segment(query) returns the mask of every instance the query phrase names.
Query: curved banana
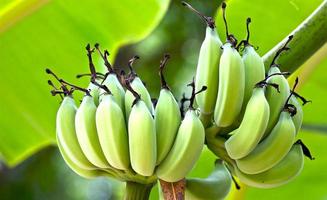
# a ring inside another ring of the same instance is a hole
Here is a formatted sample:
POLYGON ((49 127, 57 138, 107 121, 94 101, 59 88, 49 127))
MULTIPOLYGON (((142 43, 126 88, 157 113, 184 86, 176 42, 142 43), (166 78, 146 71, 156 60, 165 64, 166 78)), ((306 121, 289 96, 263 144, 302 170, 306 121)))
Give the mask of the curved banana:
POLYGON ((235 175, 239 178, 239 180, 245 184, 253 187, 262 188, 272 188, 280 186, 285 184, 289 182, 295 178, 302 170, 304 162, 304 158, 302 148, 300 144, 295 143, 292 147, 288 154, 276 165, 272 168, 264 172, 257 174, 252 174, 252 175, 244 173, 235 166, 233 167, 235 175))
POLYGON ((128 143, 128 136, 125 121, 124 114, 121 108, 117 102, 116 104, 116 98, 111 94, 103 94, 102 99, 97 109, 96 114, 96 125, 99 139, 102 150, 109 164, 115 168, 122 170, 128 170, 130 165, 128 143))
POLYGON ((262 141, 258 145, 250 154, 236 161, 238 168, 243 172, 249 174, 257 174, 265 171, 271 168, 281 161, 287 154, 291 148, 294 142, 296 133, 295 131, 295 127, 293 123, 291 114, 288 111, 286 107, 280 115, 279 119, 277 123, 270 134, 262 141))
POLYGON ((155 114, 154 116, 156 129, 157 139, 157 160, 156 164, 158 165, 166 156, 170 150, 174 142, 179 126, 181 122, 181 117, 178 104, 175 98, 171 92, 164 78, 163 74, 163 70, 169 56, 165 55, 164 61, 161 61, 160 70, 159 72, 161 80, 161 88, 160 93, 155 109, 155 114))
POLYGON ((93 97, 94 103, 97 107, 99 105, 100 89, 98 86, 92 83, 90 83, 87 89, 88 89, 90 94, 93 97))
MULTIPOLYGON (((154 109, 149 92, 148 91, 145 86, 141 80, 134 71, 132 67, 133 62, 140 57, 136 56, 130 60, 129 63, 129 67, 131 71, 129 78, 130 79, 130 84, 133 90, 139 94, 142 100, 146 105, 152 116, 153 112, 154 114, 154 109)), ((126 119, 128 119, 130 114, 133 103, 135 99, 134 95, 130 92, 132 91, 126 91, 125 96, 125 105, 126 119)))
MULTIPOLYGON (((124 101, 125 95, 125 91, 123 87, 118 79, 117 75, 112 66, 109 62, 108 59, 109 53, 106 49, 103 54, 99 47, 99 43, 95 44, 95 47, 102 58, 104 62, 104 64, 107 68, 108 72, 105 74, 105 78, 101 84, 106 86, 113 95, 115 98, 116 102, 125 113, 125 108, 124 104, 125 100, 124 101)), ((106 91, 102 89, 100 89, 100 97, 99 101, 101 101, 102 97, 102 95, 106 93, 106 91)))
POLYGON ((190 200, 213 200, 224 199, 230 191, 232 179, 230 172, 228 170, 221 160, 217 160, 215 164, 215 168, 211 174, 206 178, 205 179, 197 178, 187 178, 186 181, 185 199, 190 200))
POLYGON ((95 117, 97 108, 92 97, 90 95, 86 95, 83 99, 81 104, 77 111, 75 118, 75 123, 77 138, 84 154, 92 164, 96 166, 101 168, 105 168, 110 167, 102 151, 99 140, 96 127, 96 121, 95 117))
POLYGON ((213 18, 205 16, 196 10, 191 6, 185 2, 181 3, 200 16, 207 24, 205 38, 202 44, 200 49, 197 67, 195 82, 195 86, 196 90, 200 90, 203 86, 207 86, 207 90, 200 94, 196 96, 196 101, 202 113, 209 115, 213 113, 216 101, 217 94, 218 88, 218 81, 219 61, 221 53, 221 49, 222 43, 218 35, 213 18))
POLYGON ((241 57, 237 51, 230 42, 223 45, 223 52, 220 59, 219 70, 219 81, 218 94, 215 107, 214 116, 214 120, 216 125, 220 127, 227 127, 233 123, 240 113, 242 107, 244 92, 244 66, 241 57))
MULTIPOLYGON (((270 115, 268 124, 263 138, 265 138, 271 131, 277 122, 279 118, 279 116, 289 95, 290 95, 290 88, 287 79, 283 76, 271 76, 267 81, 269 82, 267 83, 277 84, 279 87, 279 92, 273 89, 268 87, 266 93, 266 97, 269 104, 270 110, 270 115)), ((268 72, 268 76, 273 75, 271 74, 281 73, 280 68, 279 70, 279 65, 275 63, 276 60, 281 53, 289 49, 290 48, 286 47, 291 40, 292 40, 293 36, 289 36, 288 40, 287 41, 282 48, 278 50, 273 60, 269 70, 268 72)))
POLYGON ((226 28, 227 42, 222 47, 223 51, 221 56, 219 66, 219 80, 218 93, 214 113, 214 120, 215 124, 219 127, 226 127, 232 125, 239 115, 241 111, 244 97, 245 78, 244 65, 241 57, 235 47, 237 42, 234 36, 229 34, 227 24, 225 12, 226 7, 226 3, 223 2, 222 5, 223 12, 223 16, 226 28))
POLYGON ((60 151, 65 151, 66 157, 77 166, 84 169, 92 169, 97 168, 91 164, 82 151, 77 139, 75 128, 75 117, 77 109, 74 99, 70 96, 66 96, 63 100, 59 109, 57 113, 56 122, 56 127, 57 139, 60 144, 62 150, 60 151))
POLYGON ((138 100, 132 107, 128 122, 129 138, 129 145, 130 157, 131 165, 135 172, 143 176, 151 176, 153 173, 156 165, 157 157, 156 133, 155 128, 155 124, 151 114, 146 105, 142 100, 138 100))
POLYGON ((229 156, 234 159, 239 159, 244 157, 250 153, 257 145, 260 141, 260 140, 263 135, 267 125, 269 118, 270 109, 264 93, 265 89, 263 86, 256 87, 253 89, 253 93, 246 107, 244 116, 239 128, 238 128, 231 132, 232 136, 225 142, 225 147, 227 151, 229 156))
POLYGON ((175 182, 183 179, 192 168, 199 157, 204 146, 205 132, 204 128, 193 107, 194 98, 196 94, 206 89, 204 86, 199 92, 195 93, 195 86, 194 81, 189 85, 193 87, 192 94, 190 101, 190 107, 186 113, 184 118, 181 123, 173 146, 164 160, 159 165, 156 170, 156 175, 161 179, 168 182, 175 182))
POLYGON ((247 38, 244 42, 244 49, 243 53, 242 58, 244 64, 245 82, 244 92, 243 107, 241 117, 242 119, 247 103, 252 95, 253 88, 255 85, 257 83, 265 78, 265 68, 263 60, 249 42, 250 33, 249 30, 249 25, 252 19, 248 18, 247 21, 247 34, 248 32, 247 38))
POLYGON ((292 119, 296 130, 296 134, 298 133, 302 125, 303 117, 303 111, 302 106, 298 101, 295 96, 292 96, 290 99, 290 104, 294 105, 296 108, 296 113, 293 117, 292 119))

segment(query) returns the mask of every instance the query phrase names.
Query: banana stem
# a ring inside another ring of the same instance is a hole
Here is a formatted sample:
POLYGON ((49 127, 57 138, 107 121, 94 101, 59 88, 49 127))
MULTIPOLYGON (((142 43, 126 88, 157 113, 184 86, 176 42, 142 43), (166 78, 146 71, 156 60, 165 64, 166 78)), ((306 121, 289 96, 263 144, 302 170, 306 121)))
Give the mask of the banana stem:
MULTIPOLYGON (((294 35, 292 42, 288 45, 291 50, 279 58, 278 59, 278 63, 283 71, 293 72, 305 62, 309 58, 320 48, 327 42, 327 0, 324 0, 318 8, 289 35, 294 35)), ((283 46, 285 42, 288 38, 288 36, 267 53, 263 57, 265 64, 266 69, 268 69, 274 56, 278 50, 283 46)))
POLYGON ((155 184, 149 184, 147 185, 134 182, 126 182, 126 191, 125 195, 124 200, 148 200, 150 195, 151 190, 154 185, 155 184))

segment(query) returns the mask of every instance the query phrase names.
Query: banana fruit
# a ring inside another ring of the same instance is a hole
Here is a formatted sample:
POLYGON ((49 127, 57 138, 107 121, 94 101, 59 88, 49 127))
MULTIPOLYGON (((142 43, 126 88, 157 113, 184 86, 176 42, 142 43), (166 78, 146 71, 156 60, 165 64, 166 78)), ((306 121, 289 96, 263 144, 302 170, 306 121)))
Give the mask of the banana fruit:
POLYGON ((231 186, 232 178, 230 173, 226 167, 222 162, 221 160, 217 160, 215 164, 215 168, 211 174, 206 178, 205 179, 197 178, 187 178, 186 181, 185 199, 190 200, 217 200, 224 199, 228 194, 230 190, 231 186))
POLYGON ((270 108, 269 110, 269 105, 265 97, 265 86, 258 85, 253 89, 253 93, 250 99, 247 104, 242 122, 238 128, 231 132, 231 136, 225 143, 225 147, 227 151, 229 156, 234 159, 240 159, 246 156, 256 147, 263 135, 267 125, 269 118, 270 108))
MULTIPOLYGON (((131 71, 129 75, 130 83, 132 89, 140 95, 140 97, 142 100, 146 105, 151 114, 152 116, 154 112, 154 109, 149 92, 148 91, 145 86, 141 80, 137 75, 133 69, 133 66, 132 66, 135 60, 139 59, 139 57, 137 56, 135 56, 130 60, 128 65, 131 71)), ((135 99, 135 98, 131 91, 126 91, 125 96, 125 105, 126 119, 128 119, 132 108, 133 103, 135 99)))
POLYGON ((105 157, 101 148, 98 136, 96 125, 96 121, 95 117, 97 108, 92 97, 89 95, 85 95, 80 106, 76 112, 75 121, 76 132, 77 138, 83 152, 90 162, 94 165, 101 168, 105 168, 110 167, 105 157))
POLYGON ((96 125, 101 148, 109 164, 113 167, 122 170, 128 170, 130 165, 129 153, 128 142, 128 136, 126 128, 125 120, 123 111, 118 103, 116 103, 116 99, 113 94, 103 94, 102 99, 97 109, 96 114, 96 125))
POLYGON ((250 186, 260 188, 272 188, 280 186, 285 184, 289 182, 297 176, 302 170, 304 162, 304 158, 302 148, 300 144, 295 143, 291 149, 285 157, 276 165, 270 169, 266 171, 256 174, 247 174, 243 172, 235 166, 233 167, 233 171, 240 181, 250 186))
POLYGON ((204 87, 199 91, 195 93, 195 85, 193 81, 190 85, 192 88, 192 95, 190 101, 190 107, 186 113, 184 119, 183 119, 179 128, 177 134, 175 141, 171 149, 165 159, 159 165, 156 170, 156 175, 161 179, 167 182, 176 182, 184 178, 187 174, 192 168, 199 157, 204 145, 205 133, 204 128, 193 107, 194 98, 196 94, 201 92, 206 89, 204 87))
POLYGON ((214 110, 215 106, 218 88, 218 78, 219 64, 219 60, 221 53, 221 49, 222 43, 217 33, 215 23, 212 17, 205 16, 196 10, 191 6, 185 2, 181 3, 200 16, 205 21, 207 25, 206 29, 205 38, 202 44, 200 49, 195 80, 196 86, 195 85, 196 90, 200 90, 203 86, 207 86, 207 90, 200 94, 196 96, 196 101, 202 113, 208 115, 212 114, 214 110))
POLYGON ((279 119, 277 123, 270 134, 261 142, 258 145, 249 155, 240 159, 236 160, 237 165, 240 170, 245 173, 250 174, 257 174, 265 171, 276 165, 278 163, 285 157, 291 148, 294 142, 296 133, 295 127, 293 122, 292 117, 286 107, 280 115, 279 119))
POLYGON ((171 92, 166 82, 163 74, 163 70, 167 61, 169 57, 168 55, 165 55, 165 58, 161 61, 160 68, 159 72, 161 81, 161 88, 160 93, 155 109, 155 114, 154 116, 156 129, 157 139, 157 160, 156 165, 160 164, 161 162, 166 156, 170 150, 174 142, 179 126, 181 122, 181 117, 178 104, 175 98, 171 92))

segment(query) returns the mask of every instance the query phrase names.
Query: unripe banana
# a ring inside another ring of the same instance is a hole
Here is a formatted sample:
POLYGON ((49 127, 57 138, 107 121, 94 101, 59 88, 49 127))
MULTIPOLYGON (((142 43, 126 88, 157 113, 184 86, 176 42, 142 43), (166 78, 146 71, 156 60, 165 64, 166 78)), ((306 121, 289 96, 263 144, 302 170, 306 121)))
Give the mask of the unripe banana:
MULTIPOLYGON (((287 79, 283 76, 273 76, 268 79, 268 83, 278 84, 279 88, 279 92, 278 92, 272 88, 267 88, 266 95, 267 100, 269 104, 270 110, 270 115, 268 124, 263 138, 265 138, 271 131, 277 122, 279 118, 279 116, 283 108, 285 102, 290 93, 290 88, 287 79)), ((274 58, 268 72, 268 76, 269 76, 276 73, 281 73, 280 68, 279 70, 279 65, 275 63, 276 60, 280 54, 284 51, 288 50, 287 44, 292 40, 293 36, 289 36, 288 40, 281 49, 279 49, 274 58)))
POLYGON ((290 104, 293 104, 296 108, 296 113, 292 118, 296 131, 296 133, 298 133, 302 125, 303 117, 303 111, 302 106, 298 101, 295 96, 292 96, 290 100, 290 104))
POLYGON ((65 157, 69 158, 74 164, 80 168, 87 169, 92 169, 97 168, 90 163, 83 153, 77 139, 75 128, 75 117, 77 108, 74 99, 70 96, 66 96, 63 100, 59 109, 57 113, 56 121, 56 125, 57 139, 61 146, 62 151, 64 151, 66 155, 65 157))
POLYGON ((182 4, 190 9, 194 12, 198 14, 207 24, 205 38, 202 44, 200 49, 198 61, 195 81, 196 85, 195 86, 196 90, 200 90, 203 86, 207 86, 207 90, 200 94, 196 96, 196 101, 202 113, 209 115, 213 113, 216 101, 217 94, 218 88, 218 81, 219 61, 221 53, 221 49, 222 43, 218 35, 213 18, 205 16, 196 10, 188 4, 186 2, 182 2, 182 4))
POLYGON ((160 164, 157 168, 156 173, 159 178, 165 181, 170 182, 175 182, 180 180, 184 178, 187 174, 193 167, 195 163, 198 159, 204 146, 205 132, 204 128, 201 122, 192 106, 193 106, 194 99, 196 94, 206 89, 203 87, 199 92, 195 93, 195 86, 194 81, 189 85, 193 87, 192 94, 190 101, 190 107, 186 113, 184 118, 181 123, 173 146, 164 160, 160 164))
MULTIPOLYGON (((129 78, 133 80, 130 81, 130 84, 133 90, 139 94, 142 100, 146 105, 151 114, 151 116, 154 112, 154 109, 149 92, 148 91, 145 86, 141 80, 134 71, 132 67, 133 62, 140 57, 135 56, 134 58, 129 61, 129 66, 131 71, 130 76, 129 78)), ((130 114, 133 103, 135 99, 134 95, 129 91, 126 91, 125 96, 125 105, 126 119, 128 119, 130 114)))
POLYGON ((215 164, 215 168, 211 174, 206 178, 205 179, 197 178, 187 178, 186 181, 185 199, 190 200, 217 200, 224 199, 230 191, 232 179, 230 172, 228 170, 221 160, 217 160, 215 164))
POLYGON ((279 119, 277 123, 270 134, 261 142, 258 145, 250 154, 236 161, 238 168, 243 172, 249 174, 257 174, 265 171, 271 168, 281 161, 287 154, 291 148, 294 142, 295 138, 295 127, 293 123, 291 114, 285 109, 280 115, 279 119))
POLYGON ((124 114, 119 105, 116 101, 115 97, 111 94, 103 94, 102 99, 97 109, 96 114, 96 125, 99 139, 102 150, 109 164, 115 168, 122 170, 126 170, 129 169, 130 162, 129 157, 128 140, 128 136, 125 121, 124 114))
POLYGON ((179 128, 174 144, 172 148, 169 152, 167 156, 161 163, 158 167, 156 171, 157 176, 161 179, 168 182, 175 182, 184 178, 187 174, 192 168, 199 157, 203 147, 204 143, 204 128, 196 113, 196 110, 191 109, 186 112, 185 117, 182 122, 179 128))
POLYGON ((226 3, 223 2, 222 5, 223 12, 223 16, 226 28, 227 43, 223 45, 223 51, 220 59, 219 68, 219 80, 218 93, 214 113, 214 120, 215 124, 219 127, 225 127, 229 126, 233 124, 240 113, 242 107, 244 95, 245 79, 244 65, 241 56, 235 48, 237 42, 236 38, 232 35, 228 33, 227 21, 225 11, 226 7, 226 3))
POLYGON ((129 140, 129 145, 130 159, 131 165, 134 171, 143 176, 151 176, 153 173, 156 165, 157 157, 156 132, 155 128, 155 124, 151 114, 147 106, 143 100, 137 99, 131 110, 128 122, 129 140))
POLYGON ((229 156, 234 159, 239 159, 244 157, 250 153, 257 145, 262 137, 266 128, 269 118, 270 109, 264 93, 265 89, 264 87, 256 87, 253 89, 253 93, 246 107, 244 116, 242 121, 239 127, 231 133, 232 135, 225 143, 225 147, 227 151, 229 156))
POLYGON ((105 157, 101 149, 96 127, 96 119, 95 121, 96 109, 97 109, 93 99, 90 95, 86 95, 83 99, 81 104, 77 111, 75 119, 76 132, 79 143, 83 152, 90 162, 94 165, 101 168, 105 168, 109 167, 105 157))
POLYGON ((304 158, 302 149, 301 145, 296 143, 293 146, 287 155, 276 165, 272 168, 264 172, 257 174, 248 174, 244 173, 235 166, 234 166, 233 170, 235 174, 239 179, 243 183, 250 186, 260 188, 272 188, 280 186, 285 184, 294 179, 302 170, 304 162, 304 158))
MULTIPOLYGON (((109 53, 106 49, 103 54, 99 48, 99 44, 95 44, 95 47, 99 53, 103 60, 105 65, 106 66, 108 71, 105 75, 105 78, 101 84, 106 86, 110 91, 115 98, 116 103, 118 104, 123 111, 124 113, 125 111, 125 105, 124 107, 125 99, 124 101, 125 95, 125 91, 123 87, 118 79, 117 75, 112 66, 109 62, 108 59, 109 53)), ((102 95, 106 93, 106 91, 102 89, 100 89, 100 102, 102 98, 102 95)))
POLYGON ((244 40, 244 46, 245 44, 244 51, 242 56, 243 64, 244 62, 245 81, 243 105, 242 114, 241 118, 242 117, 244 113, 243 113, 248 102, 252 95, 253 88, 255 85, 257 83, 265 78, 265 68, 263 60, 256 51, 250 43, 249 45, 249 38, 250 34, 249 27, 251 20, 249 17, 247 20, 247 40, 244 40))
POLYGON ((164 61, 161 61, 160 70, 161 85, 161 89, 160 93, 155 109, 155 117, 154 115, 156 129, 157 139, 157 166, 164 159, 170 150, 174 142, 179 126, 181 122, 181 117, 178 104, 175 98, 171 92, 164 78, 163 74, 163 70, 169 56, 165 55, 164 61))
POLYGON ((232 124, 240 113, 242 106, 244 94, 244 66, 241 57, 237 51, 230 42, 223 45, 223 52, 220 59, 219 70, 219 83, 218 94, 214 114, 214 118, 215 124, 219 127, 226 127, 232 124))
MULTIPOLYGON (((290 89, 287 80, 284 76, 273 76, 266 80, 270 83, 278 84, 280 92, 268 87, 266 91, 266 97, 269 104, 270 110, 271 111, 268 124, 265 133, 264 137, 268 136, 268 135, 271 131, 277 122, 286 100, 290 93, 290 89)), ((277 66, 272 66, 269 70, 268 72, 268 76, 272 74, 279 73, 281 73, 278 67, 277 66)))

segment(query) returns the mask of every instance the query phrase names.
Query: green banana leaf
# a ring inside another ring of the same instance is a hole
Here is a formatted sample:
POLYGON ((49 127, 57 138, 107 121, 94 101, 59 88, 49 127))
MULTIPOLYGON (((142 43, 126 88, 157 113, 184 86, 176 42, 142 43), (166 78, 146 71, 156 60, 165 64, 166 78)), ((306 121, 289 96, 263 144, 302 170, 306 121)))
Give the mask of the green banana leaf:
POLYGON ((1 1, 0 8, 0 68, 2 91, 0 102, 1 106, 0 125, 0 156, 8 166, 14 166, 44 146, 55 144, 55 118, 60 100, 51 96, 49 92, 50 88, 47 84, 48 77, 45 73, 45 68, 50 67, 62 77, 69 81, 76 82, 75 76, 77 73, 88 72, 87 60, 85 54, 85 47, 88 42, 92 44, 99 42, 101 47, 110 50, 112 60, 121 45, 138 41, 145 37, 157 26, 169 6, 169 0, 154 0, 134 1, 130 0, 110 1, 103 0, 89 1, 41 0, 11 1, 1 1))

